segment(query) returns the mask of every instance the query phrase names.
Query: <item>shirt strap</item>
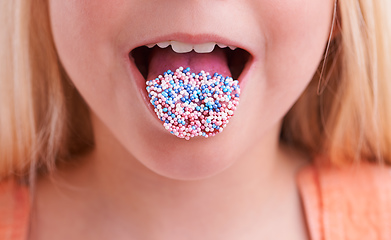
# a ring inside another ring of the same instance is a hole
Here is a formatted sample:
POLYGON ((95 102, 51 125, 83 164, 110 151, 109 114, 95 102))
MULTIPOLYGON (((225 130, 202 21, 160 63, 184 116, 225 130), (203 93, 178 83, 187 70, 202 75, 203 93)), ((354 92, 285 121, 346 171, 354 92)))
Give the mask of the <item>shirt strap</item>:
POLYGON ((309 232, 312 240, 351 240, 355 239, 378 240, 391 240, 391 168, 384 166, 366 163, 358 163, 360 164, 342 167, 320 166, 313 165, 305 167, 298 173, 298 184, 303 204, 309 232))
POLYGON ((9 240, 25 240, 27 237, 29 219, 30 209, 30 205, 29 192, 27 187, 20 184, 13 180, 7 180, 0 183, 0 239, 9 240))

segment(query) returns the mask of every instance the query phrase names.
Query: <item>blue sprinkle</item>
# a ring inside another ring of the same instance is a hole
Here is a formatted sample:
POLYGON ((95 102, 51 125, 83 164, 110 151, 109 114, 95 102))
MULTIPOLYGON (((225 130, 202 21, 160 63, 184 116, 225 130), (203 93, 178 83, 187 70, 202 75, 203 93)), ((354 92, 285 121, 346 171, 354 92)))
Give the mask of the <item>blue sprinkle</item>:
POLYGON ((169 123, 169 121, 167 120, 165 120, 165 123, 169 123))
POLYGON ((169 110, 167 108, 163 108, 163 112, 167 112, 169 110))
POLYGON ((239 97, 239 94, 235 94, 235 97, 239 97))
POLYGON ((204 107, 204 111, 208 111, 208 107, 204 107))
POLYGON ((171 114, 171 117, 174 118, 177 116, 175 114, 171 114))
POLYGON ((192 126, 193 130, 196 130, 196 126, 192 126))
POLYGON ((201 108, 198 106, 196 106, 196 110, 199 111, 200 111, 201 108))
POLYGON ((182 97, 181 100, 182 102, 186 102, 186 98, 184 97, 182 97))
POLYGON ((211 119, 209 118, 207 118, 206 122, 209 123, 211 123, 211 119))

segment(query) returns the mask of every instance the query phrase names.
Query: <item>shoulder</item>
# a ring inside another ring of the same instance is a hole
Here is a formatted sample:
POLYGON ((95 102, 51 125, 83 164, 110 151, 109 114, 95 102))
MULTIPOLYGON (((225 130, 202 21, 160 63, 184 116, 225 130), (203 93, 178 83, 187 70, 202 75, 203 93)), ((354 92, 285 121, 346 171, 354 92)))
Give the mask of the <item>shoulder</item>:
POLYGON ((366 163, 361 163, 356 165, 341 167, 321 166, 311 165, 304 168, 298 173, 298 185, 304 207, 308 227, 313 240, 322 239, 344 240, 353 239, 391 239, 391 168, 389 167, 366 163))
POLYGON ((6 180, 0 182, 0 239, 21 240, 26 238, 28 227, 28 223, 30 208, 30 201, 28 188, 18 183, 14 180, 6 180))

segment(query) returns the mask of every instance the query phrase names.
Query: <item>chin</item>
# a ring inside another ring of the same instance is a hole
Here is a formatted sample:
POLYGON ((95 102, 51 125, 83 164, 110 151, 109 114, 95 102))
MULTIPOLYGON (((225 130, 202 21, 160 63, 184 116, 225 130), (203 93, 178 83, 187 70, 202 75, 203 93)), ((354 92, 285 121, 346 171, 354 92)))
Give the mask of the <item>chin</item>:
POLYGON ((240 140, 240 136, 231 136, 236 134, 233 128, 227 130, 213 137, 206 139, 203 137, 197 137, 188 141, 183 139, 178 138, 165 131, 161 131, 155 132, 153 136, 149 134, 143 134, 137 141, 137 145, 133 144, 128 144, 129 150, 138 161, 148 169, 157 174, 167 178, 179 180, 199 180, 212 177, 222 172, 231 166, 235 161, 235 159, 240 159, 239 147, 240 140))

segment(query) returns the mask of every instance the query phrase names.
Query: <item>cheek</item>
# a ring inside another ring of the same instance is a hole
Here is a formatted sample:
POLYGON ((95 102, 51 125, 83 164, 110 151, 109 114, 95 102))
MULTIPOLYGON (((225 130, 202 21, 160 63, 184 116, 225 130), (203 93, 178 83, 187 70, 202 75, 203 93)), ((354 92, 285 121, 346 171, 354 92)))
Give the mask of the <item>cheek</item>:
POLYGON ((264 76, 265 80, 263 88, 267 90, 264 95, 268 99, 275 99, 276 103, 274 107, 278 109, 282 107, 285 112, 296 100, 312 78, 323 56, 324 51, 328 38, 332 18, 333 4, 334 0, 276 0, 272 1, 258 1, 265 4, 258 7, 262 24, 261 26, 262 30, 265 34, 265 52, 263 57, 260 61, 264 62, 264 76))
POLYGON ((272 87, 282 87, 281 84, 301 88, 303 84, 307 84, 312 77, 322 57, 329 34, 332 12, 333 0, 295 0, 285 1, 273 1, 273 11, 265 12, 265 23, 267 43, 265 56, 265 60, 268 79, 274 80, 267 83, 272 87))
POLYGON ((247 114, 247 126, 255 126, 254 122, 263 127, 248 130, 254 132, 260 131, 256 136, 262 136, 262 129, 268 128, 283 118, 286 113, 296 101, 311 80, 323 55, 328 38, 331 24, 333 7, 333 0, 259 0, 254 2, 253 15, 258 17, 257 22, 261 23, 259 27, 264 36, 264 53, 256 61, 257 70, 252 77, 254 81, 249 81, 244 92, 242 100, 243 111, 247 114))
POLYGON ((123 63, 123 52, 118 42, 118 35, 123 27, 124 10, 120 8, 132 1, 118 0, 97 0, 91 1, 69 0, 65 1, 59 0, 50 0, 50 15, 54 40, 61 61, 74 84, 84 98, 92 109, 101 112, 121 105, 117 103, 132 101, 131 96, 136 96, 136 94, 128 94, 135 92, 134 88, 127 80, 127 74, 124 70, 123 63), (123 91, 118 91, 118 89, 123 89, 123 91), (106 106, 109 104, 113 106, 106 106))
POLYGON ((143 115, 146 111, 142 107, 140 94, 128 74, 127 68, 128 60, 123 40, 118 37, 125 28, 132 32, 131 24, 125 19, 135 13, 128 11, 133 1, 123 0, 65 0, 50 0, 50 15, 54 40, 59 57, 71 80, 86 102, 93 113, 118 132, 126 132, 126 136, 137 136, 140 131, 134 126, 143 126, 143 115), (126 131, 121 130, 123 126, 127 126, 126 131), (139 115, 133 113, 140 113, 139 115))
MULTIPOLYGON (((89 72, 96 66, 93 60, 99 59, 101 66, 108 66, 113 55, 112 49, 107 49, 108 43, 114 43, 116 34, 120 28, 120 17, 124 15, 119 13, 116 6, 120 5, 125 0, 115 0, 111 1, 101 0, 87 1, 69 0, 65 1, 59 0, 50 0, 49 4, 50 10, 50 16, 55 43, 61 59, 63 63, 72 74, 77 74, 72 70, 78 66, 78 70, 81 74, 89 72)), ((73 78, 77 81, 80 77, 76 77, 73 78)), ((84 75, 83 79, 88 79, 84 75)))

